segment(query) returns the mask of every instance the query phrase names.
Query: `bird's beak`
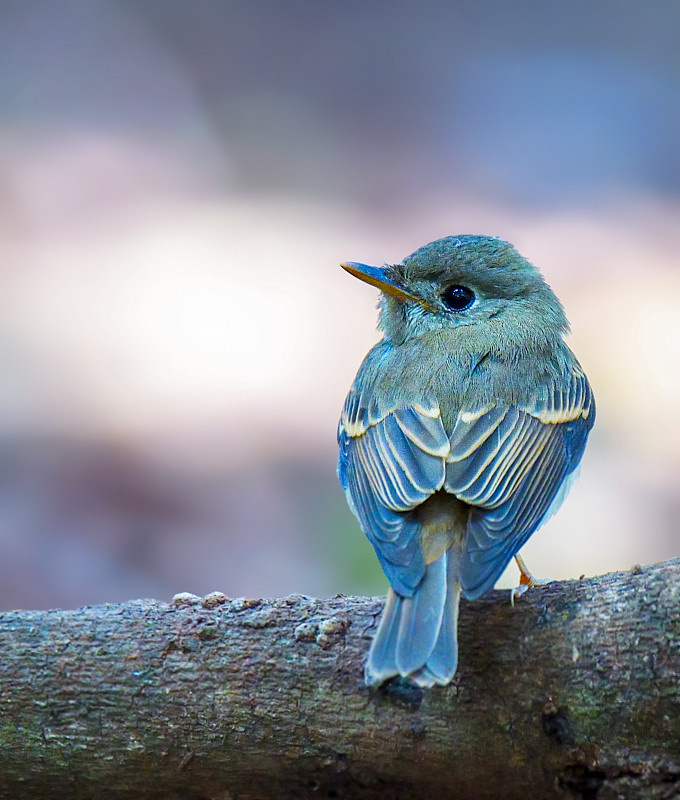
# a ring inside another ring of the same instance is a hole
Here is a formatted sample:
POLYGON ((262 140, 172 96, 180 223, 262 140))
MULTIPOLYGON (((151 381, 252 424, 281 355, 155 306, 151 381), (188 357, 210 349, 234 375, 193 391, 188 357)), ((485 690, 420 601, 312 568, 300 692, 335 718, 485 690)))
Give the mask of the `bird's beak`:
POLYGON ((402 301, 409 301, 416 302, 422 305, 431 312, 436 310, 422 298, 410 293, 396 283, 393 278, 388 275, 386 269, 355 262, 344 262, 339 265, 349 273, 355 277, 365 282, 378 288, 384 293, 388 294, 402 301))

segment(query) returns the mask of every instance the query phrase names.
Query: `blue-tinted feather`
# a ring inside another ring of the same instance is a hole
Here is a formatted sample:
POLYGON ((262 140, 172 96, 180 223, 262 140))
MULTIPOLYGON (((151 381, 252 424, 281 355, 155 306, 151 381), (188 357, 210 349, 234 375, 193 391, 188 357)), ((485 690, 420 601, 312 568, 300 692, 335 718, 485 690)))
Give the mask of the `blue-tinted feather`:
POLYGON ((469 597, 477 597, 492 587, 508 563, 553 509, 557 497, 562 497, 561 486, 580 461, 595 413, 591 390, 581 369, 576 365, 563 384, 538 388, 536 404, 519 408, 493 408, 483 413, 461 411, 450 438, 451 452, 448 461, 445 488, 474 507, 469 520, 461 570, 463 593, 469 597))
POLYGON ((442 486, 445 475, 445 458, 449 449, 448 440, 436 408, 431 405, 396 409, 382 408, 370 391, 358 381, 348 395, 338 433, 340 449, 338 473, 352 510, 358 517, 364 531, 373 545, 385 573, 395 590, 405 596, 411 596, 424 575, 425 564, 421 549, 419 524, 411 512, 442 486))

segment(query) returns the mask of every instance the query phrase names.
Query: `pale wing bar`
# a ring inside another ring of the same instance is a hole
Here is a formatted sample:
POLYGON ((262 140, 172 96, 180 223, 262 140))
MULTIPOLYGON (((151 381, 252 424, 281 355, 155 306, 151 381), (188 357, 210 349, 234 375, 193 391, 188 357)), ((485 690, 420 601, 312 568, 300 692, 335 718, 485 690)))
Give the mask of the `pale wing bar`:
POLYGON ((441 487, 444 482, 449 443, 440 418, 438 408, 431 403, 415 404, 412 408, 381 410, 373 399, 369 410, 363 405, 361 394, 353 389, 348 396, 338 431, 338 439, 340 446, 339 476, 352 507, 374 547, 388 578, 396 591, 406 596, 411 595, 423 576, 425 567, 420 545, 419 526, 411 511, 441 487))
POLYGON ((591 390, 581 368, 575 363, 572 373, 565 377, 563 386, 551 386, 538 390, 535 404, 519 407, 500 406, 460 412, 450 439, 451 449, 448 458, 445 488, 474 507, 469 520, 461 574, 464 593, 468 598, 478 597, 493 585, 509 561, 541 523, 564 481, 580 460, 588 433, 593 424, 595 411, 591 390))

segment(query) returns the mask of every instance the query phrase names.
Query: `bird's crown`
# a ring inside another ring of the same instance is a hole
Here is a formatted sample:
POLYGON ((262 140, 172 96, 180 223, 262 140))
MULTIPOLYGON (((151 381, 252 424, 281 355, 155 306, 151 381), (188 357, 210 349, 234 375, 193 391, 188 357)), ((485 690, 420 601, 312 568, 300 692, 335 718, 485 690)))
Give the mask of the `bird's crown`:
POLYGON ((453 281, 472 284, 489 297, 514 298, 547 289, 547 285, 536 268, 529 262, 509 243, 497 237, 480 235, 460 235, 445 237, 426 244, 404 259, 401 263, 388 267, 394 278, 405 285, 423 282, 447 284, 453 281))

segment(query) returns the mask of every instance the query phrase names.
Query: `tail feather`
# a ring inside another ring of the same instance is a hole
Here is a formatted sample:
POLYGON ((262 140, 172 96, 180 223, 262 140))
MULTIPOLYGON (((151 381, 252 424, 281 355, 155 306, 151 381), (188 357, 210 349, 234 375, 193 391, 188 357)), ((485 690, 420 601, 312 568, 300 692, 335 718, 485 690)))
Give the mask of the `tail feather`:
POLYGON ((377 685, 399 673, 396 664, 396 651, 403 598, 390 587, 388 593, 385 607, 379 625, 378 629, 372 642, 365 668, 365 680, 368 685, 377 685))
POLYGON ((440 557, 437 561, 427 566, 424 577, 412 596, 401 600, 401 616, 396 647, 396 664, 399 674, 407 675, 422 667, 435 647, 442 621, 446 597, 446 558, 440 557))
POLYGON ((366 683, 370 685, 379 684, 396 675, 401 675, 422 686, 443 685, 451 682, 457 667, 457 620, 460 594, 459 549, 454 547, 447 551, 436 561, 427 566, 425 576, 411 598, 404 597, 389 589, 386 606, 368 656, 365 673, 366 683))
POLYGON ((447 579, 446 611, 443 615, 441 626, 436 644, 426 662, 426 668, 430 674, 433 681, 439 684, 444 685, 450 682, 456 672, 458 660, 457 627, 461 589, 457 573, 453 569, 449 569, 447 579))

